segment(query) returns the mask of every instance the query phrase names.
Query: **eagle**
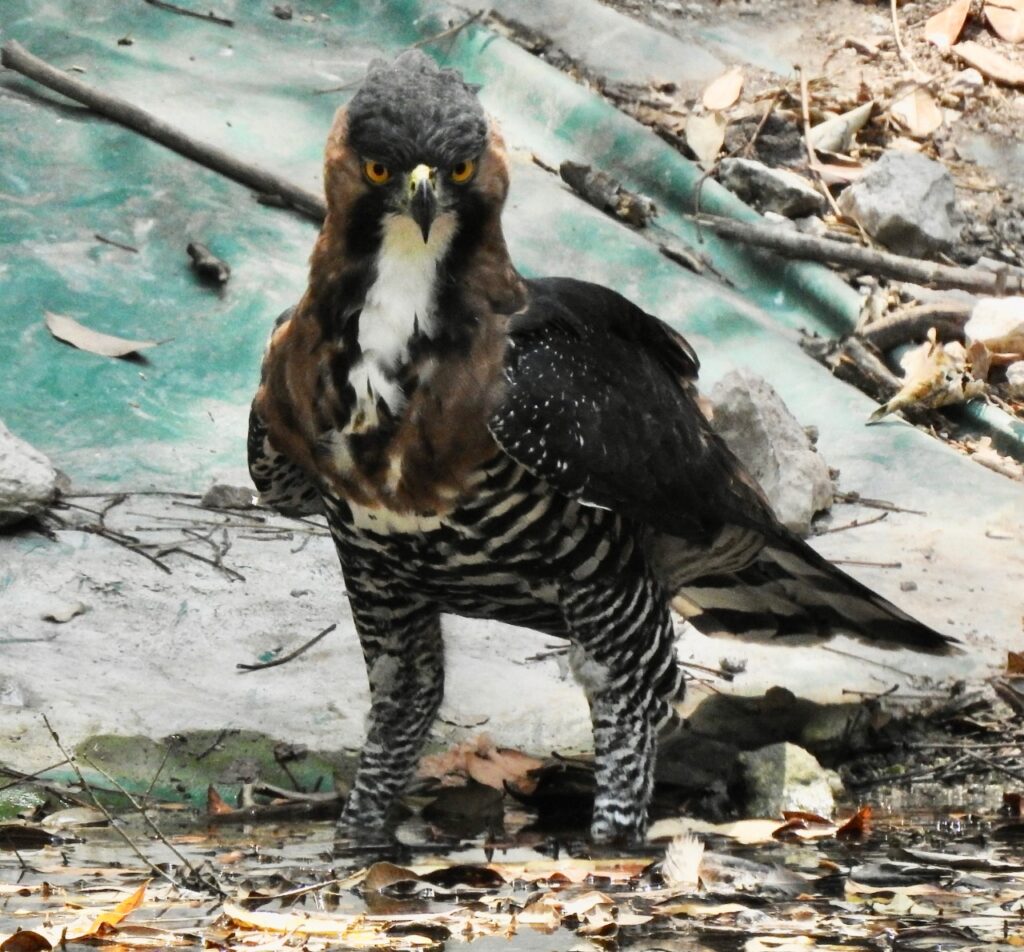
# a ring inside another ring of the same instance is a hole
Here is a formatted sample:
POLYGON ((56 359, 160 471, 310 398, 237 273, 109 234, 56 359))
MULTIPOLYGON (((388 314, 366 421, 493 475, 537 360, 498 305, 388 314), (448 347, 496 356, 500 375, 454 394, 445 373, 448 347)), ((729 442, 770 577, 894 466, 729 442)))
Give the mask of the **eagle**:
POLYGON ((682 687, 671 602, 698 630, 768 638, 825 638, 837 632, 938 653, 953 643, 832 566, 778 521, 758 484, 713 430, 701 410, 697 391, 698 357, 681 334, 610 289, 568 277, 524 278, 513 265, 501 227, 510 175, 502 136, 460 73, 412 50, 390 61, 375 60, 351 100, 338 111, 327 140, 324 171, 327 214, 312 252, 308 288, 273 328, 251 412, 248 445, 250 472, 265 504, 287 513, 324 513, 336 547, 368 675, 371 700, 366 739, 340 821, 342 829, 361 836, 386 834, 392 807, 411 777, 444 693, 442 614, 498 619, 568 641, 571 668, 587 695, 592 716, 596 790, 589 832, 594 842, 633 841, 645 834, 659 729, 672 720, 682 687))

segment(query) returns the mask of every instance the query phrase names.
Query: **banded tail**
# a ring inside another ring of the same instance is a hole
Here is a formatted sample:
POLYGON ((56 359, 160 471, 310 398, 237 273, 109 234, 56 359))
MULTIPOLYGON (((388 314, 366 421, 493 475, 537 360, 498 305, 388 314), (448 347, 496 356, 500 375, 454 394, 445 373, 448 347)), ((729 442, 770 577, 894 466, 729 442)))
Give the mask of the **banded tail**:
POLYGON ((724 634, 755 641, 809 642, 844 633, 884 647, 904 647, 935 654, 956 653, 958 641, 933 630, 827 561, 807 545, 794 538, 792 546, 768 541, 750 565, 736 571, 697 578, 681 587, 672 605, 700 631, 709 635, 724 634))

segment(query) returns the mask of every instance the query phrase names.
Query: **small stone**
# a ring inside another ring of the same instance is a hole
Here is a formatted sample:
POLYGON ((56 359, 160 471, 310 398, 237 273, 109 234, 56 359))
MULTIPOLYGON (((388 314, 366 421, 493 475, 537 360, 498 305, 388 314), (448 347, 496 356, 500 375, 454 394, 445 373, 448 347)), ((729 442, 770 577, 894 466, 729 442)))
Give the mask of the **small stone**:
POLYGON ((12 525, 43 512, 56 496, 58 475, 48 458, 33 447, 13 434, 0 421, 0 528, 12 525))
POLYGON ((282 20, 291 20, 293 16, 293 11, 291 6, 287 4, 275 4, 272 11, 274 16, 282 20))
POLYGON ((49 621, 60 624, 66 623, 75 617, 87 611, 87 606, 80 601, 75 601, 71 602, 57 604, 45 610, 41 615, 42 620, 49 621))
POLYGON ((773 388, 762 378, 745 371, 732 371, 719 381, 710 394, 713 407, 712 425, 755 478, 767 495, 777 516, 790 529, 803 536, 809 535, 813 515, 830 507, 833 499, 833 487, 828 465, 812 445, 805 430, 793 416, 773 388))
POLYGON ((840 209, 858 220, 869 234, 893 252, 914 257, 929 257, 952 246, 959 236, 953 221, 955 196, 952 176, 942 164, 917 153, 890 151, 885 154, 856 182, 847 188, 838 199, 840 209))
POLYGON ((746 811, 752 817, 779 817, 785 811, 806 811, 828 818, 835 810, 835 791, 840 783, 834 772, 825 770, 812 755, 802 748, 790 743, 776 743, 758 750, 739 754, 739 759, 745 773, 747 792, 746 811))
POLYGON ((202 497, 201 505, 208 508, 217 509, 245 509, 254 508, 258 505, 256 494, 252 489, 217 483, 211 486, 202 497))
POLYGON ((1009 394, 1012 398, 1020 398, 1024 397, 1024 359, 1010 364, 1006 369, 1006 376, 1009 394))
POLYGON ((719 180, 739 197, 765 212, 772 211, 789 218, 798 218, 819 212, 824 208, 825 200, 821 193, 807 180, 794 172, 783 169, 772 168, 755 160, 740 158, 726 158, 720 163, 719 180))
POLYGON ((900 583, 900 591, 907 592, 916 591, 918 587, 917 583, 912 580, 905 580, 900 583))

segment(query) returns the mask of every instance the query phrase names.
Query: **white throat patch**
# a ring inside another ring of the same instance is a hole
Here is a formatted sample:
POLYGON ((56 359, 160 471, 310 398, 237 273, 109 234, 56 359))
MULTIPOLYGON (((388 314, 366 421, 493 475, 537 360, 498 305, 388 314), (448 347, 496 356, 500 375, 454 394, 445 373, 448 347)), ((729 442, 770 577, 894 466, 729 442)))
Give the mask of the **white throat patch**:
POLYGON ((424 242, 419 226, 406 215, 389 215, 384 219, 381 245, 377 260, 377 278, 367 293, 360 317, 358 338, 362 354, 361 360, 350 371, 349 379, 355 390, 358 405, 352 417, 357 417, 362 408, 368 417, 374 418, 377 397, 383 398, 393 414, 400 410, 403 398, 400 388, 387 375, 408 358, 409 341, 417 331, 430 336, 435 322, 435 295, 438 265, 447 252, 455 230, 455 220, 451 214, 440 214, 432 225, 428 241, 424 242))

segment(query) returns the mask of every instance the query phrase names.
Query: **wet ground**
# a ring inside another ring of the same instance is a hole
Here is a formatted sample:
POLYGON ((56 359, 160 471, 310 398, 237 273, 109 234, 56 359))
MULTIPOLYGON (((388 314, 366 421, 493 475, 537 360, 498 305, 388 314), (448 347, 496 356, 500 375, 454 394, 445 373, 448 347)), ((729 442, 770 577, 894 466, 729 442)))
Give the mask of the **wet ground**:
POLYGON ((436 948, 469 942, 479 952, 499 947, 529 950, 634 948, 675 950, 862 949, 1011 949, 1024 942, 1024 824, 1009 818, 951 808, 913 814, 879 815, 849 830, 808 817, 789 821, 749 821, 671 840, 671 821, 655 826, 667 835, 642 849, 601 856, 572 839, 524 830, 531 817, 521 812, 505 816, 509 833, 487 839, 457 840, 419 823, 407 823, 397 831, 406 848, 374 856, 336 844, 330 822, 238 826, 157 808, 147 823, 137 814, 125 814, 114 828, 74 826, 75 814, 54 814, 41 826, 0 826, 0 936, 5 952, 47 948, 61 937, 117 949, 185 946, 231 948, 436 948))

